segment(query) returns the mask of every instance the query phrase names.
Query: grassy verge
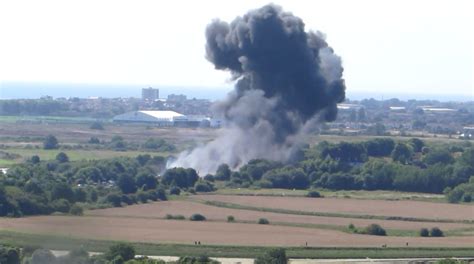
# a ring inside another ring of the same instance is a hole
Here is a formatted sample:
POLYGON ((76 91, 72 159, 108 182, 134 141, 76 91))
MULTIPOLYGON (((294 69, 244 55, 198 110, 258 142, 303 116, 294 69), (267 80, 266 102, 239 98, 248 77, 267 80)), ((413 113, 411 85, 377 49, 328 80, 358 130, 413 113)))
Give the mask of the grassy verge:
POLYGON ((287 209, 273 208, 256 207, 225 202, 215 201, 207 201, 196 199, 192 201, 200 202, 212 206, 234 209, 250 210, 254 211, 280 213, 284 214, 303 215, 315 216, 334 217, 364 219, 388 220, 399 221, 424 222, 454 223, 466 223, 470 224, 474 223, 474 221, 464 220, 442 219, 415 218, 411 217, 385 216, 369 215, 347 214, 340 213, 320 212, 314 212, 291 210, 287 209))
MULTIPOLYGON (((474 257, 474 248, 414 248, 410 247, 396 248, 348 248, 316 247, 286 247, 286 253, 291 258, 396 258, 423 257, 474 257)), ((172 244, 132 243, 135 247, 138 254, 149 255, 184 256, 195 255, 193 256, 206 255, 213 257, 232 257, 253 258, 263 254, 269 247, 238 246, 208 245, 172 244)), ((81 246, 88 251, 103 252, 111 245, 119 241, 97 240, 90 240, 56 236, 30 234, 6 231, 0 231, 0 243, 15 246, 41 246, 45 248, 60 250, 70 250, 81 246)))
MULTIPOLYGON (((335 191, 323 189, 317 189, 317 191, 325 197, 330 198, 346 198, 368 200, 411 200, 418 201, 439 202, 446 203, 444 195, 440 194, 413 193, 411 192, 385 191, 347 190, 343 190, 335 191)), ((289 197, 306 197, 308 190, 275 189, 242 188, 227 188, 223 187, 210 194, 234 195, 247 196, 266 196, 289 197)))

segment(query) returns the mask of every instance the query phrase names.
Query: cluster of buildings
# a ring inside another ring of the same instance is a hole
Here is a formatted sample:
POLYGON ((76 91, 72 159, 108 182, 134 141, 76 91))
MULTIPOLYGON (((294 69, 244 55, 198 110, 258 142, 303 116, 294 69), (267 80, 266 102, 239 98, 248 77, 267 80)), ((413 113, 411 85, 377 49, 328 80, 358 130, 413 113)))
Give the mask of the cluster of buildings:
POLYGON ((132 123, 147 124, 152 126, 163 127, 219 127, 223 124, 221 120, 215 119, 201 115, 185 115, 178 113, 174 111, 164 110, 154 110, 150 111, 133 111, 118 115, 113 118, 113 123, 132 123))
MULTIPOLYGON (((176 106, 178 103, 183 109, 182 104, 188 101, 185 95, 170 94, 166 99, 158 97, 160 96, 159 89, 150 87, 146 88, 142 88, 142 101, 146 103, 158 103, 159 108, 168 110, 144 110, 132 111, 117 115, 112 119, 114 123, 118 123, 129 124, 133 123, 140 124, 145 124, 158 127, 220 127, 222 123, 221 121, 209 117, 205 115, 193 114, 186 115, 175 111, 169 110, 170 107, 174 110, 181 108, 176 106)), ((188 113, 192 113, 192 111, 187 111, 188 113)))

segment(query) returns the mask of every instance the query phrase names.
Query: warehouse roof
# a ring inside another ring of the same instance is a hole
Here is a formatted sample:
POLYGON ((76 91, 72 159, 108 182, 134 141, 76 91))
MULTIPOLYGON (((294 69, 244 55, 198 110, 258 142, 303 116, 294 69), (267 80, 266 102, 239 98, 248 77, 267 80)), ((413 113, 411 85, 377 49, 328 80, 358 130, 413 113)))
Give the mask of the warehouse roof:
POLYGON ((162 119, 172 119, 176 117, 184 117, 184 115, 173 111, 138 111, 140 112, 147 115, 157 118, 162 119))

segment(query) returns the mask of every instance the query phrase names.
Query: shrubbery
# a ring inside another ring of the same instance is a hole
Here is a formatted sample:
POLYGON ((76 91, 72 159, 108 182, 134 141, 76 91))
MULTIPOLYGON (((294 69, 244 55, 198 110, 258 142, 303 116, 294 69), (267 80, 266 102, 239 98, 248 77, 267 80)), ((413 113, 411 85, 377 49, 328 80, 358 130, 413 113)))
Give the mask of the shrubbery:
POLYGON ((256 258, 254 263, 257 264, 286 264, 288 263, 288 259, 286 255, 286 253, 284 249, 271 249, 266 252, 263 256, 260 256, 256 258))
POLYGON ((259 224, 270 224, 269 220, 265 218, 261 218, 256 222, 259 224))
POLYGON ((200 214, 193 214, 190 218, 191 221, 204 221, 206 220, 205 216, 204 216, 200 214))
POLYGON ((372 224, 367 227, 366 228, 364 231, 365 234, 381 236, 386 236, 386 231, 380 225, 376 224, 372 224))
POLYGON ((426 228, 421 228, 419 232, 419 235, 422 237, 428 237, 429 235, 429 230, 426 228))
POLYGON ((165 219, 174 220, 185 220, 186 218, 182 215, 175 215, 167 214, 165 217, 165 219))
POLYGON ((435 237, 443 237, 444 235, 442 231, 442 230, 437 227, 433 227, 430 231, 430 236, 435 237))

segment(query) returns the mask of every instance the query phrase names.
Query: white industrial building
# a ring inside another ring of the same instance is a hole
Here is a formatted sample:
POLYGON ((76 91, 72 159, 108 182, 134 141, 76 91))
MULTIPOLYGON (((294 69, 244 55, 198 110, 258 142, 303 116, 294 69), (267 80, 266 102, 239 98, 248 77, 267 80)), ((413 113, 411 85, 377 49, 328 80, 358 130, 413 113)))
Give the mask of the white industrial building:
POLYGON ((182 121, 186 121, 188 119, 185 115, 172 111, 133 111, 118 115, 113 118, 113 122, 122 123, 149 123, 158 126, 174 126, 176 122, 182 121))
POLYGON ((188 116, 172 111, 133 111, 118 115, 113 118, 113 122, 118 123, 145 123, 151 125, 165 127, 177 126, 182 127, 210 127, 210 119, 209 117, 193 115, 188 116))

